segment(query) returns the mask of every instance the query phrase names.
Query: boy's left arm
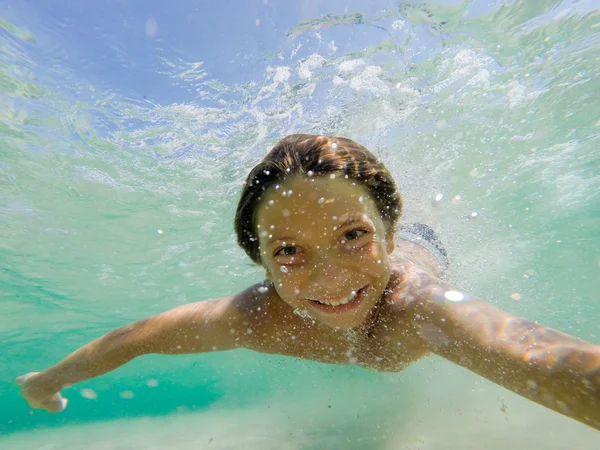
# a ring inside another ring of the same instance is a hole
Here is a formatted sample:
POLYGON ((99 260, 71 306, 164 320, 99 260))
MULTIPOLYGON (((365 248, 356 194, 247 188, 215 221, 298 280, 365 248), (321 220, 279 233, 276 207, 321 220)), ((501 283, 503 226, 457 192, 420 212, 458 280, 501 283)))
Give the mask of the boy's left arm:
POLYGON ((500 385, 529 399, 594 428, 600 430, 600 346, 576 338, 522 318, 511 315, 467 294, 413 266, 400 275, 399 288, 396 292, 404 296, 404 308, 410 313, 413 329, 427 344, 429 350, 500 385))

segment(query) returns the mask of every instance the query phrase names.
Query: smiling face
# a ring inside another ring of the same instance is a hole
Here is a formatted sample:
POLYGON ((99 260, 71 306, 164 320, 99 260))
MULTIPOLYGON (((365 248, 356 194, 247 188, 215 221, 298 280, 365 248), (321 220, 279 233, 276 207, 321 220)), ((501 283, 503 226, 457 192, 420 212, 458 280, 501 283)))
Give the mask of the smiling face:
POLYGON ((393 250, 393 234, 386 234, 384 223, 371 196, 365 187, 350 180, 337 178, 296 176, 269 191, 264 197, 256 212, 256 222, 261 260, 280 297, 293 308, 304 311, 317 321, 335 328, 351 328, 362 324, 381 297, 390 277, 391 270, 389 256, 393 250))

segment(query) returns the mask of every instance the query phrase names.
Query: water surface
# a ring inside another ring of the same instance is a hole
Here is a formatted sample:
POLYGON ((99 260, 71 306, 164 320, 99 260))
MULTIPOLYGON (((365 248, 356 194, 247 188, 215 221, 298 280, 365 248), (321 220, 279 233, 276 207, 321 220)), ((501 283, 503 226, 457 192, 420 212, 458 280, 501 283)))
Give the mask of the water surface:
POLYGON ((600 436, 595 431, 520 398, 438 358, 428 358, 401 374, 382 374, 242 351, 174 357, 147 356, 103 377, 66 389, 70 408, 57 416, 27 409, 12 381, 23 373, 48 367, 81 345, 121 325, 188 302, 233 294, 264 276, 235 245, 232 222, 241 183, 248 171, 281 136, 294 132, 348 136, 372 149, 394 173, 405 198, 405 220, 429 222, 440 234, 451 256, 450 280, 500 307, 593 342, 600 342, 599 269, 600 168, 598 148, 600 133, 600 11, 596 1, 448 1, 440 2, 356 1, 138 2, 110 0, 101 3, 66 1, 0 1, 0 333, 3 345, 0 354, 0 446, 13 449, 148 448, 253 448, 462 449, 497 448, 530 449, 599 448, 600 436))

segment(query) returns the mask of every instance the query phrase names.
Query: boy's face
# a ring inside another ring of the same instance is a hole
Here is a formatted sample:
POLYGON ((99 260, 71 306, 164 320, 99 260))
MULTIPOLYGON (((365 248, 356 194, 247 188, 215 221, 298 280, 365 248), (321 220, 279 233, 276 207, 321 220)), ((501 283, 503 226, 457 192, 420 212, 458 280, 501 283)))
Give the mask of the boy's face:
POLYGON ((261 258, 268 278, 272 280, 279 296, 292 307, 304 311, 313 318, 332 327, 349 328, 357 326, 364 322, 371 310, 381 297, 390 277, 391 270, 389 257, 394 247, 392 234, 386 235, 383 221, 368 191, 364 186, 347 179, 323 177, 313 178, 298 176, 272 189, 262 201, 257 211, 257 223, 261 258))

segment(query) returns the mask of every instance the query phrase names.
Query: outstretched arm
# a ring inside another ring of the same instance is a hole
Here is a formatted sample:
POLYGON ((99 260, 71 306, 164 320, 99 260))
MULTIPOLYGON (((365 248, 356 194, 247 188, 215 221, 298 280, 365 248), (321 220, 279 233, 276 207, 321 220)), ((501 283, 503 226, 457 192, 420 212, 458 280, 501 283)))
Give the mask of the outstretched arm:
POLYGON ((247 335, 243 332, 248 326, 241 326, 251 318, 245 312, 248 304, 253 302, 256 297, 256 288, 252 287, 236 296, 188 304, 143 320, 121 327, 85 345, 55 365, 42 372, 28 374, 18 378, 17 383, 22 385, 22 394, 32 407, 45 409, 51 412, 61 411, 66 405, 66 400, 60 396, 59 391, 63 388, 82 381, 99 376, 115 369, 137 357, 146 354, 172 354, 197 353, 232 349, 246 345, 247 335))
POLYGON ((529 399, 599 430, 600 426, 600 347, 525 319, 513 316, 469 295, 438 279, 413 268, 402 275, 405 295, 411 293, 414 299, 409 307, 414 313, 413 323, 416 331, 427 344, 431 351, 529 399))

